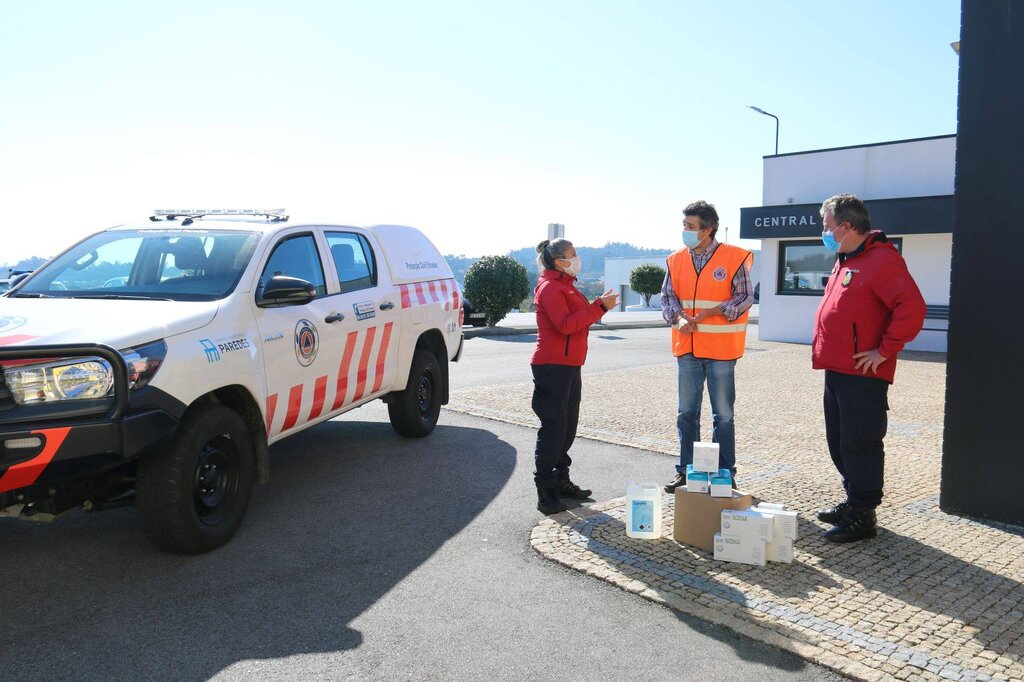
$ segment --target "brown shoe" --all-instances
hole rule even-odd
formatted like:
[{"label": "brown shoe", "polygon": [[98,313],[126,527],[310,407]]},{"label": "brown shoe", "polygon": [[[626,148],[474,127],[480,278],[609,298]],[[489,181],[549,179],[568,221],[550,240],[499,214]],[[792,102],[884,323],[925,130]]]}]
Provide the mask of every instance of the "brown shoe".
[{"label": "brown shoe", "polygon": [[686,482],[685,474],[677,473],[673,481],[664,486],[664,491],[668,493],[674,493],[677,488],[681,487],[685,488]]}]

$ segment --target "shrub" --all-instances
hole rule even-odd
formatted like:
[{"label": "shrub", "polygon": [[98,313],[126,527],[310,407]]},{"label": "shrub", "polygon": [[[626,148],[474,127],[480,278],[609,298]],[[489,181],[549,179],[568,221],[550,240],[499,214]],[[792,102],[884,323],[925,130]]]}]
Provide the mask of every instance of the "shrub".
[{"label": "shrub", "polygon": [[639,294],[643,295],[645,306],[650,308],[650,298],[652,295],[660,292],[666,275],[666,270],[658,265],[650,264],[645,264],[639,266],[632,271],[630,275],[630,287]]},{"label": "shrub", "polygon": [[476,309],[485,313],[487,326],[494,326],[524,299],[530,292],[529,273],[525,267],[509,256],[485,256],[468,268],[464,280],[464,295]]}]

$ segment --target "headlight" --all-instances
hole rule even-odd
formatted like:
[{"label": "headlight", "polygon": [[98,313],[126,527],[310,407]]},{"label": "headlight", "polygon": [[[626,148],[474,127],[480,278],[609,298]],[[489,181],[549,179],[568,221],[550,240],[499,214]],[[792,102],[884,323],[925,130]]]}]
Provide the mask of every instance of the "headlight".
[{"label": "headlight", "polygon": [[17,404],[27,404],[65,400],[102,398],[110,392],[113,385],[113,371],[107,361],[97,358],[87,358],[80,360],[67,360],[39,365],[9,368],[4,370],[6,382]]},{"label": "headlight", "polygon": [[[4,377],[16,403],[25,404],[82,399],[95,399],[113,395],[114,372],[108,361],[95,357],[65,359],[36,364],[3,368]],[[131,390],[136,390],[148,384],[159,368],[166,354],[167,346],[163,340],[121,351],[127,365],[129,386]]]}]

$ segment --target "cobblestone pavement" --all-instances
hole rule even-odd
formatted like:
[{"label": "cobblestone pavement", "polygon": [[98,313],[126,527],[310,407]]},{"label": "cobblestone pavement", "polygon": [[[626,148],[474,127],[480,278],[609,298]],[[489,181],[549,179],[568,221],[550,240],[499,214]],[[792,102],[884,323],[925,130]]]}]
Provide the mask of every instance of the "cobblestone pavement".
[{"label": "cobblestone pavement", "polygon": [[[637,594],[795,652],[808,659],[858,679],[1024,680],[1024,529],[949,516],[938,509],[945,366],[943,355],[906,353],[902,356],[890,397],[885,501],[878,511],[881,528],[877,540],[837,546],[820,539],[825,526],[814,519],[814,510],[842,498],[839,481],[826,451],[821,406],[823,374],[811,370],[808,346],[753,341],[737,365],[737,477],[743,489],[766,501],[783,503],[801,515],[794,563],[760,567],[714,561],[708,553],[671,540],[673,498],[664,495],[664,536],[656,542],[627,538],[624,528],[624,497],[589,505],[542,520],[533,530],[531,544],[542,556]],[[585,374],[579,436],[675,455],[675,363],[668,357],[666,364]],[[538,425],[529,405],[533,384],[527,383],[453,391],[449,409],[528,426]],[[586,440],[574,445],[580,479],[586,479]],[[709,438],[711,408],[705,397],[702,425]],[[674,475],[673,458],[665,457],[665,481]]]}]

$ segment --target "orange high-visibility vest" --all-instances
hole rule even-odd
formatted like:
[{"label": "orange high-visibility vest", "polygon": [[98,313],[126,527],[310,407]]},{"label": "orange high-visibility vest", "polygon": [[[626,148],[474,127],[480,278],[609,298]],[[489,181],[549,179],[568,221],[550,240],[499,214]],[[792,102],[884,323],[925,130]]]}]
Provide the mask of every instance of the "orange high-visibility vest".
[{"label": "orange high-visibility vest", "polygon": [[[749,258],[751,266],[753,257],[749,251],[738,247],[720,243],[711,257],[698,274],[695,270],[691,253],[686,247],[667,257],[667,263],[673,289],[685,313],[689,315],[696,315],[699,310],[712,308],[732,298],[732,281],[740,267],[744,267]],[[696,357],[719,360],[733,360],[743,356],[749,309],[733,321],[729,321],[724,315],[714,315],[699,322],[697,331],[690,334],[684,334],[672,328],[672,350],[676,357],[691,353]]]}]

